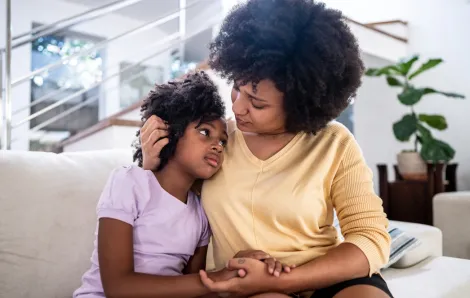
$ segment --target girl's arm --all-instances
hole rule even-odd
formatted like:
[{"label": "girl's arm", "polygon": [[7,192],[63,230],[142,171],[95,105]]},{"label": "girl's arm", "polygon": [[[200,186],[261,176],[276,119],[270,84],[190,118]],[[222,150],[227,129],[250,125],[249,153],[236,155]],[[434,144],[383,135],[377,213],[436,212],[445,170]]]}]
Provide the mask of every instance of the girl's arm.
[{"label": "girl's arm", "polygon": [[198,247],[195,251],[194,255],[189,260],[187,265],[184,270],[185,275],[186,274],[198,274],[200,270],[205,270],[206,266],[206,258],[207,254],[208,246],[201,246],[203,247]]},{"label": "girl's arm", "polygon": [[[101,278],[106,297],[111,298],[145,298],[150,297],[154,298],[165,297],[196,297],[206,295],[210,293],[201,282],[199,275],[193,274],[178,276],[158,276],[134,272],[133,243],[133,227],[125,222],[116,219],[106,218],[101,218],[99,222],[98,239],[98,250]],[[228,279],[235,275],[237,271],[231,272],[224,270],[211,275],[218,280]],[[201,262],[201,255],[206,248],[201,248],[195,262]]]}]

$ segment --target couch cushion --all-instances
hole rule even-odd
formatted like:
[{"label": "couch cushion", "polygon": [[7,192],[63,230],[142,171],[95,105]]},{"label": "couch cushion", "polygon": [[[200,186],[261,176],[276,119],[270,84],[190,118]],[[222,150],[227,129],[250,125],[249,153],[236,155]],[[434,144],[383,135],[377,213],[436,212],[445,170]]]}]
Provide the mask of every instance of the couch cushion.
[{"label": "couch cushion", "polygon": [[396,226],[411,236],[415,237],[419,240],[419,244],[411,249],[402,257],[391,266],[395,268],[405,268],[410,267],[429,257],[438,256],[442,256],[442,232],[437,228],[430,226],[421,224],[402,222],[394,221],[390,221],[390,225]]},{"label": "couch cushion", "polygon": [[401,298],[419,298],[423,297],[430,298],[466,298],[470,297],[470,260],[442,257],[432,257],[408,269],[398,269],[390,268],[383,271],[382,273],[394,297]]},{"label": "couch cushion", "polygon": [[470,191],[464,192],[450,192],[437,194],[433,199],[433,211],[434,225],[443,231],[443,254],[446,256],[461,258],[470,259],[470,223],[469,219],[470,209]]},{"label": "couch cushion", "polygon": [[0,208],[2,216],[0,218],[0,296],[20,298],[71,297],[72,293],[80,284],[80,277],[89,266],[96,223],[96,204],[102,189],[111,171],[117,166],[130,164],[132,160],[132,150],[114,150],[79,153],[69,153],[63,154],[23,152],[10,152],[0,151]]}]

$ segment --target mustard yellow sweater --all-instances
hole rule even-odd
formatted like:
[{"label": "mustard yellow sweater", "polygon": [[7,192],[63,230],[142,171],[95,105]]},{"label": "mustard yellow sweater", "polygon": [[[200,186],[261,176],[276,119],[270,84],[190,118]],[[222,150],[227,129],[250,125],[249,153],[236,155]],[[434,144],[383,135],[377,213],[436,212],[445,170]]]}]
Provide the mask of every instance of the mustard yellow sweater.
[{"label": "mustard yellow sweater", "polygon": [[372,175],[364,160],[362,153],[352,134],[343,125],[333,122],[316,135],[304,133],[297,134],[288,145],[266,161],[260,160],[253,155],[246,144],[242,133],[236,129],[230,133],[224,164],[219,172],[211,179],[205,182],[202,189],[202,202],[212,228],[215,266],[219,269],[240,250],[255,249],[263,250],[284,263],[299,266],[327,253],[331,249],[340,244],[337,233],[333,225],[333,209],[336,210],[345,241],[354,244],[364,252],[370,264],[370,274],[377,272],[388,261],[390,242],[390,238],[387,232],[388,221],[383,211],[382,200],[374,193]]}]

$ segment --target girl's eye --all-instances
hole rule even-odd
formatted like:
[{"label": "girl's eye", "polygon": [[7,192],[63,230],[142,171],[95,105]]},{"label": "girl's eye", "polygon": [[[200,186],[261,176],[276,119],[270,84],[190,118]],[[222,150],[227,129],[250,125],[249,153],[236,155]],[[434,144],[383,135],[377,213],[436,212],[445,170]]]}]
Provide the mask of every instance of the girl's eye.
[{"label": "girl's eye", "polygon": [[209,136],[210,132],[209,134],[209,130],[205,129],[202,129],[198,132],[201,132],[199,133],[205,136]]},{"label": "girl's eye", "polygon": [[220,140],[219,143],[219,145],[223,147],[224,149],[227,145],[227,141],[225,140]]}]

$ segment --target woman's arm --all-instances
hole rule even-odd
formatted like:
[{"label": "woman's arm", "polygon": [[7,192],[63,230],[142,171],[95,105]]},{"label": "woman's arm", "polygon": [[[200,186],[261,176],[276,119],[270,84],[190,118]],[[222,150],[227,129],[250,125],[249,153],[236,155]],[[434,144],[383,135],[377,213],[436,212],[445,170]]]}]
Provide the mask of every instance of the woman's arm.
[{"label": "woman's arm", "polygon": [[331,189],[331,199],[338,216],[342,233],[345,239],[344,243],[331,250],[325,255],[307,263],[299,267],[290,274],[281,276],[283,282],[279,285],[287,291],[294,291],[323,288],[343,281],[375,274],[388,261],[390,249],[390,237],[387,231],[388,221],[382,207],[382,201],[374,192],[372,174],[365,161],[357,142],[351,137],[345,148],[345,152],[335,176]]},{"label": "woman's arm", "polygon": [[344,243],[331,250],[327,254],[299,267],[290,274],[281,276],[284,282],[280,286],[289,291],[294,291],[323,288],[347,280],[367,276],[379,271],[381,267],[388,261],[390,249],[390,237],[387,231],[388,221],[382,207],[382,200],[374,193],[372,173],[366,164],[359,147],[355,140],[351,138],[346,146],[343,158],[334,179],[331,189],[331,199],[338,216],[342,233],[345,239]]},{"label": "woman's arm", "polygon": [[[178,276],[157,276],[134,272],[133,243],[133,230],[132,226],[126,223],[115,219],[107,218],[101,218],[99,222],[98,239],[98,252],[101,277],[104,290],[106,297],[111,298],[145,298],[150,297],[154,298],[165,297],[198,297],[210,293],[201,282],[199,275],[193,274]],[[227,274],[233,276],[236,272],[227,272],[211,273],[217,279],[228,278]],[[204,248],[202,248],[200,254]]]}]

